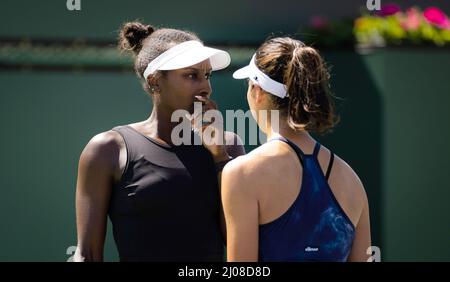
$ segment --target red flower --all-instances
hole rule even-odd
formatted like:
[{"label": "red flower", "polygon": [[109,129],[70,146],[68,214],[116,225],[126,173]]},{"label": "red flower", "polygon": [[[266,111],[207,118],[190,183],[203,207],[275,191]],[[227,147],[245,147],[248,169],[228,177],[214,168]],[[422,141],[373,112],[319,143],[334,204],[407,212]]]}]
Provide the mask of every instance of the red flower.
[{"label": "red flower", "polygon": [[310,25],[313,29],[320,30],[326,29],[329,27],[329,23],[327,19],[328,18],[318,15],[315,16],[311,17],[310,21]]},{"label": "red flower", "polygon": [[423,14],[425,18],[429,23],[434,25],[440,28],[446,29],[450,29],[450,22],[447,16],[443,11],[436,7],[430,7],[425,10]]},{"label": "red flower", "polygon": [[376,15],[384,17],[394,15],[399,12],[401,11],[399,5],[395,4],[386,4],[382,6],[380,11]]}]

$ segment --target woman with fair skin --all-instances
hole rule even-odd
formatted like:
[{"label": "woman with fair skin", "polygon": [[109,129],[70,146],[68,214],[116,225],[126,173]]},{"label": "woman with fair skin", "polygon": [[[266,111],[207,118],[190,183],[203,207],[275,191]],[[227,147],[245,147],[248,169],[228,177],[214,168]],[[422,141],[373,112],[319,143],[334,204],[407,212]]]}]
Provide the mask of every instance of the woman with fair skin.
[{"label": "woman with fair skin", "polygon": [[[237,144],[228,146],[217,143],[200,144],[178,144],[173,140],[172,131],[180,123],[171,119],[173,113],[181,109],[193,115],[195,101],[201,103],[204,111],[217,108],[210,98],[212,90],[209,79],[212,71],[224,68],[229,64],[230,58],[226,52],[203,46],[198,37],[189,32],[172,29],[159,29],[137,22],[124,24],[120,33],[120,46],[122,50],[134,51],[135,57],[135,71],[143,83],[144,89],[152,98],[153,110],[147,120],[123,126],[118,126],[91,139],[82,152],[79,163],[76,196],[76,206],[78,246],[74,257],[74,261],[102,261],[107,219],[109,215],[113,228],[113,233],[121,261],[221,261],[223,257],[224,222],[220,202],[220,193],[219,189],[221,170],[228,160],[244,153],[242,145],[236,135],[228,132],[222,133],[227,144]],[[196,133],[209,126],[200,124],[196,129]],[[195,135],[190,129],[188,139],[194,141]]]},{"label": "woman with fair skin", "polygon": [[[247,100],[260,129],[267,135],[268,142],[249,153],[230,162],[224,168],[222,178],[222,200],[227,226],[227,261],[368,261],[367,249],[371,246],[368,200],[361,181],[349,165],[311,137],[310,132],[323,133],[335,124],[333,105],[328,87],[329,74],[321,57],[315,49],[306,46],[301,42],[287,37],[270,39],[259,48],[248,66],[233,73],[236,79],[248,79]],[[266,119],[261,113],[267,112]]]}]

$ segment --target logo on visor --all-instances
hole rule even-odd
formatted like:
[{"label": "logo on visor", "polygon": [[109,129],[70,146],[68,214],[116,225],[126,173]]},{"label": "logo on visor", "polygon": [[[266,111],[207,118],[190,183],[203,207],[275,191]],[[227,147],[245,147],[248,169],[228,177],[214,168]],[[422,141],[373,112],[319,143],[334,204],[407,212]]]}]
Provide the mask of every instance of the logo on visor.
[{"label": "logo on visor", "polygon": [[254,76],[254,80],[256,80],[257,82],[258,78],[257,76],[256,76]]}]

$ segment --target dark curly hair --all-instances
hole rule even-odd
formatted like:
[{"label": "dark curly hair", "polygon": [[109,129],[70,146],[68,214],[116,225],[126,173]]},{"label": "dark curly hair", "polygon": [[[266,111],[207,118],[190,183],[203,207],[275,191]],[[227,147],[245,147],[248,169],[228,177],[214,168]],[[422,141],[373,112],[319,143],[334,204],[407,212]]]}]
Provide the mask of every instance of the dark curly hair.
[{"label": "dark curly hair", "polygon": [[[143,74],[147,66],[151,61],[170,48],[182,42],[193,40],[201,41],[193,32],[166,28],[157,29],[150,25],[144,24],[137,21],[124,23],[122,26],[119,33],[118,46],[120,51],[132,51],[135,57],[134,70],[139,78],[143,78]],[[145,77],[142,84],[145,92],[152,93]],[[163,70],[161,73],[166,74]]]}]

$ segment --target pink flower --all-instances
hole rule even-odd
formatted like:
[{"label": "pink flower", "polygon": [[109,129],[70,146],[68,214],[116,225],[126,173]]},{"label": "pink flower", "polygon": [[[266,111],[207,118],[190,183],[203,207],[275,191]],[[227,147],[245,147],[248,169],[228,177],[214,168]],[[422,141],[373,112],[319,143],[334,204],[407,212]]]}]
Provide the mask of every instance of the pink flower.
[{"label": "pink flower", "polygon": [[328,28],[329,24],[328,20],[325,17],[318,15],[311,17],[310,22],[310,26],[315,29],[320,30]]},{"label": "pink flower", "polygon": [[378,16],[384,17],[394,15],[399,12],[400,12],[401,9],[400,9],[399,5],[395,4],[386,4],[382,6],[380,11],[378,12],[377,13]]},{"label": "pink flower", "polygon": [[402,19],[401,23],[402,27],[406,30],[416,30],[420,27],[421,21],[421,15],[418,9],[416,8],[409,8],[406,13],[406,17]]},{"label": "pink flower", "polygon": [[446,29],[450,29],[450,22],[447,16],[443,11],[436,7],[430,7],[425,10],[423,14],[425,18],[429,23],[434,25],[440,28]]}]

